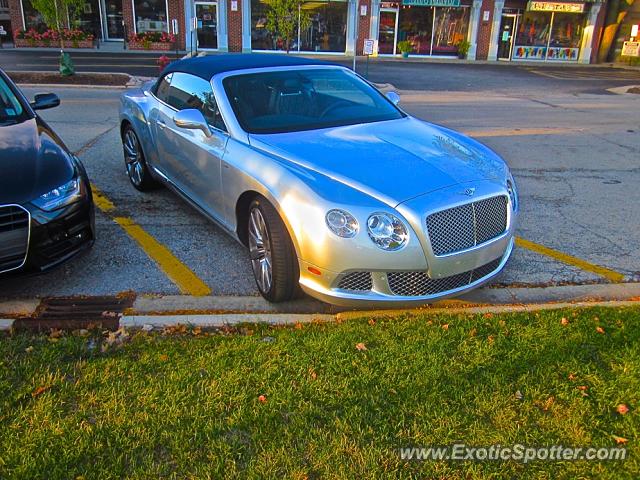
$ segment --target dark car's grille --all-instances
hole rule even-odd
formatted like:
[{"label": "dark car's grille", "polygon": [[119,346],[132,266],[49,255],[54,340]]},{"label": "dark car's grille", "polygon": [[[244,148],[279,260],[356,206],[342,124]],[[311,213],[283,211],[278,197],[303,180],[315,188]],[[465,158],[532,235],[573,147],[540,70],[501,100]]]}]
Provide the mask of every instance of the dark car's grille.
[{"label": "dark car's grille", "polygon": [[496,270],[500,266],[501,257],[473,270],[447,277],[434,279],[430,278],[426,272],[420,271],[395,272],[386,274],[390,289],[395,295],[406,296],[420,296],[433,295],[466,286],[488,275]]},{"label": "dark car's grille", "polygon": [[345,275],[340,281],[337,287],[344,290],[357,291],[370,291],[373,285],[372,282],[372,277],[370,272],[352,272]]},{"label": "dark car's grille", "polygon": [[11,270],[19,267],[24,263],[28,249],[29,235],[29,215],[27,211],[20,207],[16,206],[0,206],[0,272]]},{"label": "dark car's grille", "polygon": [[490,198],[471,203],[434,213],[428,216],[426,222],[429,238],[435,255],[444,255],[464,250],[488,241],[504,233],[507,227],[507,214],[508,202],[506,196],[496,196]]}]

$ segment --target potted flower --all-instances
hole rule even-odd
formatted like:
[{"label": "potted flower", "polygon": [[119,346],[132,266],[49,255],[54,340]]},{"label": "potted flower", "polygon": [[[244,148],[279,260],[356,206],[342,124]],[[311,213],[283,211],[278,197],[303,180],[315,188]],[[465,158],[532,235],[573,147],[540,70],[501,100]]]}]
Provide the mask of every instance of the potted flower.
[{"label": "potted flower", "polygon": [[410,53],[414,50],[412,45],[409,41],[405,40],[403,41],[398,42],[397,47],[398,49],[401,53],[403,58],[408,58]]},{"label": "potted flower", "polygon": [[471,45],[467,40],[462,40],[456,44],[459,59],[464,59],[466,58]]}]

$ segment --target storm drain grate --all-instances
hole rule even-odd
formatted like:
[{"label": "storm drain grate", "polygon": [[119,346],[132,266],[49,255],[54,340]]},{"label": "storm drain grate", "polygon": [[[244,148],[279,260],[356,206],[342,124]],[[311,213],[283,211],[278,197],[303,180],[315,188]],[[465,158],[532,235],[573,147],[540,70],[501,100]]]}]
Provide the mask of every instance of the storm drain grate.
[{"label": "storm drain grate", "polygon": [[132,307],[135,297],[131,295],[117,296],[75,297],[59,298],[49,298],[43,299],[34,317],[18,319],[14,324],[14,329],[18,330],[41,331],[47,331],[51,329],[57,329],[72,330],[86,328],[91,324],[101,324],[104,329],[117,329],[119,325],[119,319],[125,310]]}]

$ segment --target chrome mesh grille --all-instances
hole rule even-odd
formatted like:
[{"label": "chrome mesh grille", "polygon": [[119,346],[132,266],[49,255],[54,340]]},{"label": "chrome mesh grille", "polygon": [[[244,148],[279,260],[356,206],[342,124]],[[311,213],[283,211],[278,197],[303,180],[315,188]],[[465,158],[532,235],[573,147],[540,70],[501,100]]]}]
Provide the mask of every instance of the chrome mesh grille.
[{"label": "chrome mesh grille", "polygon": [[343,276],[338,285],[338,288],[345,290],[354,291],[370,291],[373,285],[371,273],[369,272],[352,272]]},{"label": "chrome mesh grille", "polygon": [[495,238],[504,232],[507,226],[507,208],[508,204],[506,196],[496,196],[490,198],[448,209],[429,215],[426,221],[427,228],[433,251],[435,255],[443,255],[467,249]]},{"label": "chrome mesh grille", "polygon": [[20,267],[24,262],[27,253],[29,237],[29,215],[26,210],[16,206],[0,206],[0,272],[11,270]]},{"label": "chrome mesh grille", "polygon": [[500,264],[501,257],[473,270],[472,270],[448,277],[433,279],[429,277],[426,272],[420,271],[393,272],[387,274],[388,283],[391,291],[396,295],[405,296],[420,296],[433,295],[462,287],[474,282],[488,275],[496,270]]}]

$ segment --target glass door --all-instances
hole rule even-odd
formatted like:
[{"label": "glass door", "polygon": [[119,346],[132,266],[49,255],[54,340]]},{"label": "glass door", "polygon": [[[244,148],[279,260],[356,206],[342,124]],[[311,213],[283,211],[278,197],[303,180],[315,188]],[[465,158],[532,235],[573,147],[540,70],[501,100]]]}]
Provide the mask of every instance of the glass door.
[{"label": "glass door", "polygon": [[498,59],[503,60],[510,60],[512,53],[514,40],[516,32],[516,23],[517,15],[502,15],[501,23],[499,32],[498,53]]},{"label": "glass door", "polygon": [[202,49],[218,49],[217,30],[217,3],[195,3],[195,14],[197,21],[197,48]]},{"label": "glass door", "polygon": [[397,34],[398,10],[396,9],[382,9],[381,8],[379,18],[378,49],[378,54],[396,54]]},{"label": "glass door", "polygon": [[124,38],[123,16],[122,7],[122,0],[102,0],[103,9],[105,13],[103,20],[104,20],[104,24],[105,40],[123,40]]}]

